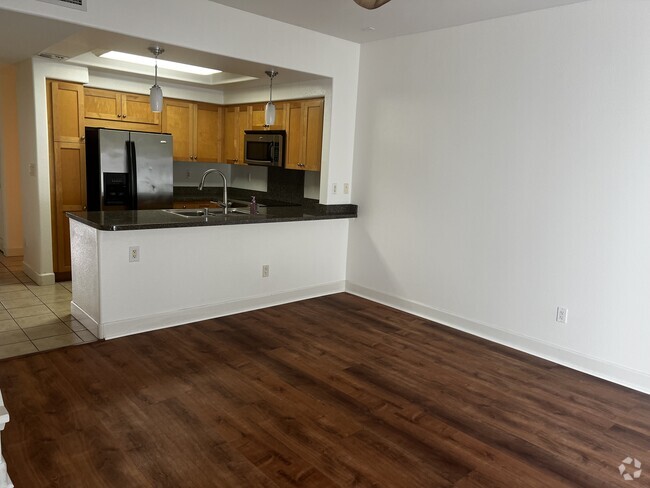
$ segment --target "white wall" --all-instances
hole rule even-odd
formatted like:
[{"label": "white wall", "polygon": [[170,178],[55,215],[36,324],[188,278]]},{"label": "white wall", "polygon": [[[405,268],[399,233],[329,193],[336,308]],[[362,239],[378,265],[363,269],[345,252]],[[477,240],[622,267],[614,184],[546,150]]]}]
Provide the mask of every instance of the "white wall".
[{"label": "white wall", "polygon": [[[347,278],[353,291],[593,373],[650,392],[650,305],[650,60],[650,2],[630,0],[599,0],[363,45],[361,59],[354,175],[353,201],[359,204],[359,218],[351,223]],[[569,308],[567,326],[555,322],[556,306]]]},{"label": "white wall", "polygon": [[20,161],[18,141],[18,110],[16,96],[16,67],[10,65],[0,66],[0,221],[0,247],[6,256],[23,256],[23,242],[22,209],[20,194]]}]

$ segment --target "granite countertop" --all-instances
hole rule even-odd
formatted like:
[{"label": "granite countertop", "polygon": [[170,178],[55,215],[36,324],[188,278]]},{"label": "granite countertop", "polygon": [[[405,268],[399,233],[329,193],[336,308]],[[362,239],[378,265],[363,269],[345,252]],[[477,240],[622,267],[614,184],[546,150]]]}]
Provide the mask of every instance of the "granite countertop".
[{"label": "granite countertop", "polygon": [[262,207],[256,215],[241,213],[223,214],[195,217],[185,217],[162,210],[72,212],[65,213],[69,218],[77,221],[99,230],[110,231],[139,230],[167,228],[213,226],[222,225],[257,224],[263,223],[357,218],[357,206],[349,204],[337,205],[308,204],[304,205],[285,207]]}]

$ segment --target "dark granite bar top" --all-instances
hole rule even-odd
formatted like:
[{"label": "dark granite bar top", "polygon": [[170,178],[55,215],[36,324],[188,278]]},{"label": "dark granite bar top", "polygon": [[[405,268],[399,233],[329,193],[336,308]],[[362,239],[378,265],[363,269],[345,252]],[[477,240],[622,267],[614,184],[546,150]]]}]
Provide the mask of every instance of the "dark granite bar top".
[{"label": "dark granite bar top", "polygon": [[322,205],[317,203],[287,207],[262,207],[256,215],[238,212],[226,215],[222,214],[203,216],[186,217],[163,210],[72,212],[65,213],[69,218],[80,222],[96,229],[108,231],[140,230],[166,228],[248,224],[335,219],[357,218],[357,206],[349,204],[339,205]]}]

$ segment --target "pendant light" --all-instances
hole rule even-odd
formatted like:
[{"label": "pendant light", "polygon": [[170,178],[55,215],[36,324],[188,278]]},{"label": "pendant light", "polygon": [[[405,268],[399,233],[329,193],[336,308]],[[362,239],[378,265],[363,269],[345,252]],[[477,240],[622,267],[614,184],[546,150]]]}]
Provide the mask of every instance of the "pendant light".
[{"label": "pendant light", "polygon": [[275,122],[275,112],[276,114],[275,106],[272,102],[272,85],[273,79],[279,72],[273,70],[264,72],[269,76],[270,80],[270,94],[269,101],[266,105],[265,112],[265,126],[272,126]]},{"label": "pendant light", "polygon": [[162,112],[163,102],[163,95],[161,87],[157,84],[158,56],[164,52],[164,50],[158,46],[149,47],[149,51],[155,56],[155,74],[154,85],[150,89],[150,104],[152,112],[157,113]]}]

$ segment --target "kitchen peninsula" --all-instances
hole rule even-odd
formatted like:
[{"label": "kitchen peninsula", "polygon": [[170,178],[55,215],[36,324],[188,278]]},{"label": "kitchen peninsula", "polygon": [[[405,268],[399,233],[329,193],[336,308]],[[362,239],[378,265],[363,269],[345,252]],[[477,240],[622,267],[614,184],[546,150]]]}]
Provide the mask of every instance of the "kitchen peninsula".
[{"label": "kitchen peninsula", "polygon": [[164,210],[109,212],[69,212],[73,275],[72,314],[99,338],[108,339],[343,291],[345,286],[348,223],[357,215],[356,205],[314,205],[266,208],[254,216],[241,211],[226,215],[217,212],[190,217]]}]

